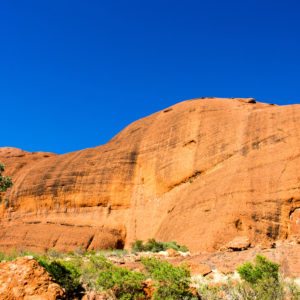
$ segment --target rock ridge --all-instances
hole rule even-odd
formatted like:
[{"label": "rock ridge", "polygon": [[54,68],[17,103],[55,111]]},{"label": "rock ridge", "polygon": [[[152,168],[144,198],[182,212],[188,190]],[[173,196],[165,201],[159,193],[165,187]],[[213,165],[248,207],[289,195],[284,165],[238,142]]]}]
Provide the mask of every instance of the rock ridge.
[{"label": "rock ridge", "polygon": [[23,249],[42,251],[52,248],[65,251],[80,248],[88,249],[129,247],[134,240],[153,238],[166,241],[174,240],[189,247],[193,251],[214,251],[226,246],[237,236],[245,237],[251,245],[271,245],[274,241],[289,239],[300,234],[300,105],[280,106],[257,102],[252,98],[223,99],[219,98],[199,98],[179,103],[131,124],[104,145],[61,155],[40,152],[32,153],[13,148],[0,148],[0,159],[7,167],[7,174],[13,177],[14,187],[2,196],[0,207],[0,250]]}]

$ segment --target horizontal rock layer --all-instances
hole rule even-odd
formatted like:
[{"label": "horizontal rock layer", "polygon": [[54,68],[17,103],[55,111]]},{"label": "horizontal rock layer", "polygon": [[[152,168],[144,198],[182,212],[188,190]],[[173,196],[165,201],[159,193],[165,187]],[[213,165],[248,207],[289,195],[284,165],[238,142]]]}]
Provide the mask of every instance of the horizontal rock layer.
[{"label": "horizontal rock layer", "polygon": [[62,155],[47,153],[31,153],[12,148],[0,148],[0,161],[6,163],[7,175],[12,175],[14,186],[2,198],[0,209],[0,249],[25,248],[44,250],[51,248],[69,250],[79,247],[90,249],[128,246],[135,240],[153,238],[168,241],[173,240],[186,245],[193,251],[212,251],[224,247],[237,237],[249,240],[250,245],[269,244],[278,239],[285,239],[299,234],[300,180],[300,105],[280,106],[258,103],[251,99],[234,99],[204,98],[182,102],[131,124],[105,145]]}]

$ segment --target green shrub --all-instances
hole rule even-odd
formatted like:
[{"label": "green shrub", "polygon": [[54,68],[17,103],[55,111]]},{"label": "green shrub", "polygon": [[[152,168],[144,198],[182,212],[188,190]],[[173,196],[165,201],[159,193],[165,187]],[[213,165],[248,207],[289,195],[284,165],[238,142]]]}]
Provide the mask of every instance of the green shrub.
[{"label": "green shrub", "polygon": [[165,242],[163,243],[164,245],[165,250],[169,249],[173,249],[177,251],[186,252],[190,251],[189,250],[185,245],[180,245],[176,243],[178,242],[174,241],[170,241],[172,242]]},{"label": "green shrub", "polygon": [[132,245],[132,250],[135,252],[140,252],[145,251],[144,245],[142,240],[136,240]]},{"label": "green shrub", "polygon": [[[277,299],[279,300],[284,299],[284,288],[283,284],[280,280],[279,273],[279,265],[275,263],[260,255],[257,255],[254,263],[247,262],[238,268],[238,272],[244,281],[240,286],[240,293],[244,295],[244,299],[276,300]],[[247,295],[250,295],[250,298],[247,298]]]},{"label": "green shrub", "polygon": [[135,272],[124,268],[118,267],[109,262],[106,259],[102,258],[93,261],[98,267],[98,274],[97,285],[99,289],[106,290],[111,290],[119,300],[120,299],[127,300],[142,299],[144,298],[143,283],[145,279],[145,275],[139,272]]},{"label": "green shrub", "polygon": [[273,278],[271,279],[276,283],[279,279],[279,265],[270,261],[266,258],[260,255],[257,255],[254,264],[250,262],[247,262],[238,268],[238,272],[242,279],[249,283],[250,284],[255,284],[265,279]]},{"label": "green shrub", "polygon": [[39,264],[45,268],[51,275],[55,281],[65,289],[68,299],[73,299],[74,296],[80,295],[83,289],[80,283],[80,272],[76,266],[70,262],[64,261],[53,261],[49,262],[45,257],[39,257],[38,260]]},{"label": "green shrub", "polygon": [[154,280],[156,291],[155,289],[154,300],[164,299],[168,300],[177,299],[194,299],[194,298],[190,290],[190,284],[191,282],[190,273],[188,269],[182,266],[174,266],[168,262],[159,260],[155,258],[143,258],[142,261],[150,278]]},{"label": "green shrub", "polygon": [[7,176],[3,176],[2,174],[5,170],[5,166],[1,163],[0,164],[0,192],[4,192],[13,185],[11,178]]},{"label": "green shrub", "polygon": [[132,250],[135,252],[141,252],[145,251],[156,252],[164,251],[168,249],[173,249],[177,251],[187,252],[188,250],[187,246],[176,244],[178,243],[174,241],[168,242],[163,242],[157,241],[154,239],[149,239],[148,241],[144,243],[143,241],[139,240],[135,241],[132,245]]},{"label": "green shrub", "polygon": [[154,239],[149,239],[144,245],[144,247],[145,251],[156,252],[158,252],[166,250],[164,246],[164,243],[162,242],[157,241]]},{"label": "green shrub", "polygon": [[145,279],[144,275],[142,273],[138,272],[131,271],[124,268],[116,267],[109,270],[100,272],[98,277],[97,284],[105,290],[112,290],[117,298],[118,299],[139,299],[144,298],[143,283]]}]

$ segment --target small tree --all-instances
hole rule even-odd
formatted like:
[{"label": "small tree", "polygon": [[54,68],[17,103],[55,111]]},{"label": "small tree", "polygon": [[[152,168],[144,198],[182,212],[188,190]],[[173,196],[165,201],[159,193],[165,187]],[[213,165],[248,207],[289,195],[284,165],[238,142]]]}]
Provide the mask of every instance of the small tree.
[{"label": "small tree", "polygon": [[162,300],[160,299],[171,300],[175,299],[178,300],[187,300],[196,299],[192,293],[190,288],[191,280],[190,271],[184,266],[174,266],[169,262],[160,260],[152,257],[153,258],[142,258],[141,262],[144,266],[149,277],[154,280],[154,285],[156,288],[153,299],[156,300]]},{"label": "small tree", "polygon": [[0,192],[5,192],[6,190],[12,186],[12,182],[11,178],[7,176],[3,176],[2,173],[4,172],[5,168],[5,167],[1,162],[0,164]]},{"label": "small tree", "polygon": [[272,279],[277,282],[279,279],[279,265],[271,261],[270,261],[263,256],[259,255],[257,255],[255,259],[255,264],[248,262],[244,263],[243,265],[238,268],[238,272],[242,279],[251,284],[255,284],[262,280],[269,278],[273,278]]},{"label": "small tree", "polygon": [[254,263],[247,262],[238,268],[238,272],[241,277],[244,281],[242,285],[240,286],[240,290],[244,296],[243,295],[243,299],[275,300],[281,300],[286,299],[284,296],[284,289],[283,284],[280,280],[279,271],[279,265],[269,260],[263,256],[257,255]]}]

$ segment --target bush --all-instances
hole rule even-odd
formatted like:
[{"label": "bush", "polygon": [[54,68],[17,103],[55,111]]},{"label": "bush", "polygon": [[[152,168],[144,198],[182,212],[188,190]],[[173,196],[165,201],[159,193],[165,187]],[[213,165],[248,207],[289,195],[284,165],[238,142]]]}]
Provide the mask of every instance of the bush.
[{"label": "bush", "polygon": [[187,252],[188,250],[187,246],[176,244],[178,243],[174,241],[168,242],[163,242],[157,241],[154,239],[150,239],[145,243],[140,240],[135,241],[132,245],[132,250],[135,252],[141,252],[145,251],[156,252],[164,251],[168,249],[173,249],[177,251]]},{"label": "bush", "polygon": [[279,265],[268,260],[264,257],[260,255],[257,255],[254,264],[249,262],[247,262],[238,268],[238,272],[242,279],[249,283],[250,284],[256,284],[261,281],[265,279],[269,279],[271,278],[273,282],[278,282],[279,278]]},{"label": "bush", "polygon": [[270,261],[266,258],[258,254],[255,259],[255,264],[248,262],[244,264],[238,268],[238,272],[241,277],[245,283],[240,285],[240,293],[244,295],[244,299],[248,299],[249,294],[251,299],[271,300],[280,299],[284,299],[284,295],[283,284],[280,280],[279,275],[279,265],[275,263]]},{"label": "bush", "polygon": [[83,289],[80,283],[80,273],[78,269],[70,262],[64,261],[54,261],[50,262],[44,257],[39,257],[38,260],[39,264],[45,268],[50,274],[57,283],[65,289],[67,297],[71,299],[78,295],[80,295]]},{"label": "bush", "polygon": [[145,251],[145,248],[142,240],[136,240],[132,245],[132,250],[135,252],[140,252]]},{"label": "bush", "polygon": [[102,258],[96,261],[94,260],[98,266],[99,270],[97,282],[98,288],[105,290],[111,290],[118,299],[130,300],[139,299],[144,299],[143,282],[145,279],[145,275],[139,272],[135,272],[124,268],[118,267],[109,262],[104,258]]},{"label": "bush", "polygon": [[0,164],[0,192],[4,192],[9,188],[11,187],[13,183],[12,182],[11,178],[7,176],[3,176],[2,174],[5,170],[5,166],[1,163]]},{"label": "bush", "polygon": [[255,259],[254,263],[247,262],[238,268],[238,272],[243,281],[239,283],[234,283],[229,280],[220,286],[205,284],[200,284],[198,292],[202,300],[217,300],[221,299],[248,300],[256,299],[257,300],[282,300],[287,299],[294,300],[299,299],[300,293],[298,288],[292,281],[286,282],[280,277],[279,270],[279,265],[269,260],[262,256],[258,255]]},{"label": "bush", "polygon": [[164,299],[168,300],[177,299],[194,299],[193,295],[190,290],[190,284],[191,282],[190,273],[188,269],[182,266],[174,266],[168,262],[159,260],[155,258],[143,258],[142,261],[150,278],[154,280],[156,289],[154,295],[154,300]]}]

